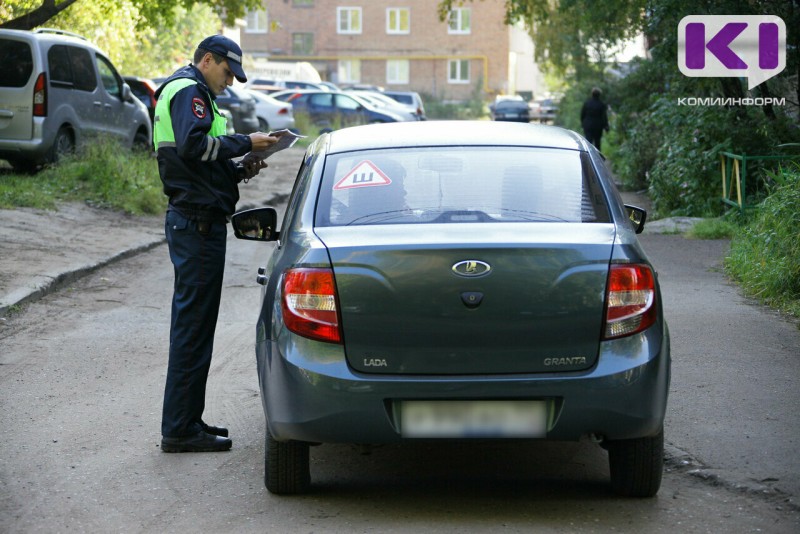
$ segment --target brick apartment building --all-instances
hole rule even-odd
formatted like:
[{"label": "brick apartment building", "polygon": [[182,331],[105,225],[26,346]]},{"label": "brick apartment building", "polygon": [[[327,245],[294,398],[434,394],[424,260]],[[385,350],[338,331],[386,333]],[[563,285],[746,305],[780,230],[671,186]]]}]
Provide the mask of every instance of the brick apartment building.
[{"label": "brick apartment building", "polygon": [[318,71],[322,79],[339,84],[370,84],[398,90],[410,90],[453,101],[466,101],[476,92],[486,100],[497,94],[511,94],[519,92],[535,92],[538,81],[529,37],[521,30],[504,25],[504,0],[489,0],[468,2],[452,11],[448,21],[440,22],[437,13],[438,0],[263,0],[264,10],[249,11],[245,24],[240,30],[240,42],[247,61],[251,61],[256,73],[263,62],[308,62]]}]

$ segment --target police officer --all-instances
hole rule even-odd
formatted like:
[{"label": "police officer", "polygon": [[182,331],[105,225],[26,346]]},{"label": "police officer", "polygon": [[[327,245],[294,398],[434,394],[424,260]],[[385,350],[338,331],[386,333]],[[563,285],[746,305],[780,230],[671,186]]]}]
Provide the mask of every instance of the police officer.
[{"label": "police officer", "polygon": [[220,34],[203,39],[195,52],[192,64],[178,70],[163,83],[156,93],[157,103],[154,122],[154,139],[160,175],[169,202],[165,223],[165,231],[175,277],[171,313],[169,358],[162,416],[162,452],[204,452],[230,450],[232,444],[226,428],[210,426],[203,421],[206,383],[210,365],[221,294],[227,237],[227,221],[239,199],[238,182],[255,176],[267,164],[261,160],[252,160],[238,166],[231,159],[253,151],[261,151],[278,141],[277,137],[262,133],[226,135],[226,119],[219,113],[214,99],[236,80],[245,83],[246,77],[242,67],[242,51],[236,43]]}]

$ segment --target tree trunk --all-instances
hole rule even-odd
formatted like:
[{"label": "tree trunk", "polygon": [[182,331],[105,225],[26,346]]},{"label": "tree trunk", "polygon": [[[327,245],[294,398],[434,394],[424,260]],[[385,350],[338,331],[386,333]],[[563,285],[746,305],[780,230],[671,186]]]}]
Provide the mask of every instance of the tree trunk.
[{"label": "tree trunk", "polygon": [[76,0],[64,0],[57,4],[55,0],[43,0],[41,6],[23,15],[0,24],[0,28],[7,29],[30,30],[42,25],[72,5]]}]

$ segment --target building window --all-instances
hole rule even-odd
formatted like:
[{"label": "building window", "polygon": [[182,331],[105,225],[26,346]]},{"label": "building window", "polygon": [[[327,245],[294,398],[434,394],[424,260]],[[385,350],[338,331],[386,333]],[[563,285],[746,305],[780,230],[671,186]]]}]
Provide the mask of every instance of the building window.
[{"label": "building window", "polygon": [[258,10],[248,10],[246,16],[246,24],[245,33],[267,33],[268,26],[267,13],[263,8]]},{"label": "building window", "polygon": [[295,55],[307,56],[313,54],[314,46],[314,33],[292,33],[292,54]]},{"label": "building window", "polygon": [[409,75],[410,69],[409,60],[388,60],[386,66],[386,78],[387,84],[408,84],[410,76]]},{"label": "building window", "polygon": [[339,34],[362,34],[362,9],[359,7],[337,7],[337,30]]},{"label": "building window", "polygon": [[314,0],[293,0],[293,7],[313,7],[314,5]]},{"label": "building window", "polygon": [[338,74],[338,83],[359,83],[361,78],[360,73],[360,60],[339,60],[337,72]]},{"label": "building window", "polygon": [[465,59],[448,60],[448,83],[455,84],[465,84],[470,82],[470,61]]},{"label": "building window", "polygon": [[407,8],[387,8],[387,34],[410,34],[410,10]]},{"label": "building window", "polygon": [[450,11],[448,21],[448,34],[471,34],[471,8],[456,8]]}]

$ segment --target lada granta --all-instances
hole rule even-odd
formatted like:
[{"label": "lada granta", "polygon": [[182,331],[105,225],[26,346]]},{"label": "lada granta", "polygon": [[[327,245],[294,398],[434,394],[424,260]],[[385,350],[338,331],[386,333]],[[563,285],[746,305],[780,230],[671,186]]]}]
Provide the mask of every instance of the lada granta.
[{"label": "lada granta", "polygon": [[642,209],[624,205],[600,153],[576,133],[555,127],[515,123],[424,121],[345,128],[319,137],[306,151],[280,228],[274,208],[258,208],[233,215],[234,232],[238,238],[278,242],[266,266],[260,269],[258,281],[265,286],[256,335],[257,367],[266,422],[265,484],[269,491],[280,494],[304,493],[310,486],[309,444],[380,443],[426,439],[575,440],[590,437],[608,450],[611,485],[621,496],[653,497],[660,487],[663,465],[663,428],[670,376],[669,340],[656,273],[636,238],[647,216]]}]

